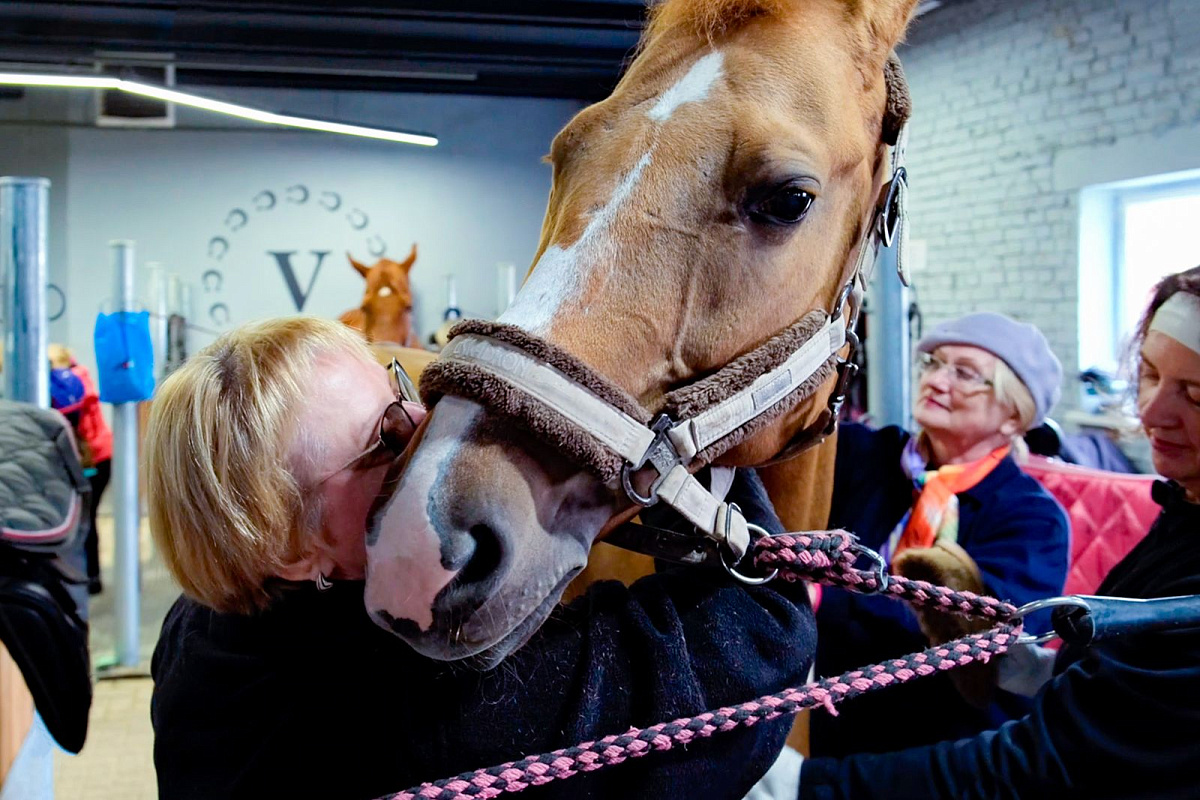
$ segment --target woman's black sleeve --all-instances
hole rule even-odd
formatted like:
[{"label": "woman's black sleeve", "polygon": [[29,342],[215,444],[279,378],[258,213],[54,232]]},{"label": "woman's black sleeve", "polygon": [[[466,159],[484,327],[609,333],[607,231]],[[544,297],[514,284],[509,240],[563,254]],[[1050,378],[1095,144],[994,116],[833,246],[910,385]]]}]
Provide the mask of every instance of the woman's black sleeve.
[{"label": "woman's black sleeve", "polygon": [[[1142,643],[1119,649],[1093,650],[1056,677],[1040,692],[1029,715],[973,738],[879,755],[857,755],[841,759],[813,759],[803,764],[800,798],[817,800],[895,798],[985,798],[1068,797],[1175,798],[1196,797],[1200,787],[1200,632],[1190,631],[1146,637]],[[880,721],[894,727],[898,738],[903,738],[904,719]],[[912,713],[936,713],[936,709],[914,709]]]}]

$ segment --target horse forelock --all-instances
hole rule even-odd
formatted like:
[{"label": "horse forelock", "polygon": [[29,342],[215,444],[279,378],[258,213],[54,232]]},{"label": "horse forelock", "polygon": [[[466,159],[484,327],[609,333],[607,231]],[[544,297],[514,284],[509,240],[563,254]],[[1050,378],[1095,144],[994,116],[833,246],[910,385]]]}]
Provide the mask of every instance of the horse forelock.
[{"label": "horse forelock", "polygon": [[[866,87],[879,81],[878,59],[881,43],[887,56],[882,75],[887,98],[881,134],[884,143],[895,144],[896,134],[911,113],[911,99],[903,71],[892,50],[901,40],[915,0],[840,0],[847,20],[859,19],[864,23],[856,32],[857,60]],[[648,22],[638,48],[641,53],[655,40],[667,34],[683,33],[695,38],[698,44],[714,45],[719,39],[735,33],[752,21],[763,18],[786,19],[802,11],[813,0],[662,0],[651,7]]]},{"label": "horse forelock", "polygon": [[753,19],[766,16],[785,16],[795,4],[794,0],[664,0],[652,7],[648,24],[642,42],[643,46],[659,35],[671,31],[685,31],[699,39],[710,43],[723,36],[734,31]]}]

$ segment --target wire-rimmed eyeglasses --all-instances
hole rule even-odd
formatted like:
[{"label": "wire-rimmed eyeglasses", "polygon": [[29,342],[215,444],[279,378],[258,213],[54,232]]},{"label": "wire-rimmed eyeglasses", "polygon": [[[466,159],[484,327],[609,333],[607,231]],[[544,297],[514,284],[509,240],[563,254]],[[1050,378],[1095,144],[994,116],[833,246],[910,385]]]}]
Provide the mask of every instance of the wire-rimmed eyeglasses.
[{"label": "wire-rimmed eyeglasses", "polygon": [[318,486],[342,471],[367,469],[393,460],[403,454],[418,425],[404,407],[404,402],[421,403],[415,386],[398,360],[393,358],[388,369],[396,399],[385,408],[381,415],[374,444],[364,452],[318,482]]},{"label": "wire-rimmed eyeglasses", "polygon": [[994,386],[994,381],[985,377],[969,365],[949,363],[930,352],[921,352],[917,354],[916,363],[922,375],[931,376],[948,367],[952,384],[962,389],[975,389]]}]

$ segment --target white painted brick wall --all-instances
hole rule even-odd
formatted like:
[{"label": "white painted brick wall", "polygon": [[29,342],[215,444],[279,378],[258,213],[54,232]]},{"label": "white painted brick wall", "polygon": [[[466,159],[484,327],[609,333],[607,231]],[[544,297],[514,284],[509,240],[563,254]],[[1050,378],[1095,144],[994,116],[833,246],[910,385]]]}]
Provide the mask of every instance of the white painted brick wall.
[{"label": "white painted brick wall", "polygon": [[[1179,127],[1200,127],[1200,0],[956,0],[915,23],[901,54],[912,89],[915,111],[910,130],[911,236],[928,241],[928,263],[913,277],[927,325],[974,310],[995,310],[1038,325],[1048,337],[1070,376],[1077,364],[1077,193],[1052,189],[1052,161],[1059,149],[1118,143],[1123,137],[1164,133]],[[1073,404],[1076,393],[1066,390],[1064,400]]]}]

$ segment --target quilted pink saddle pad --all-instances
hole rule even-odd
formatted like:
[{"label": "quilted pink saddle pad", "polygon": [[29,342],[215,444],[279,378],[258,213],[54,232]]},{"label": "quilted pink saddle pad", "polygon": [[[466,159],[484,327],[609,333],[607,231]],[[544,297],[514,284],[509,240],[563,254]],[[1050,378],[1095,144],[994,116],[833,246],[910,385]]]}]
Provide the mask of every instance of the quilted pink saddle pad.
[{"label": "quilted pink saddle pad", "polygon": [[1155,480],[1154,476],[1117,473],[1071,465],[1032,455],[1022,469],[1042,484],[1067,510],[1071,528],[1071,558],[1064,594],[1093,594],[1105,576],[1145,535],[1161,509],[1151,498],[1151,487]]}]

